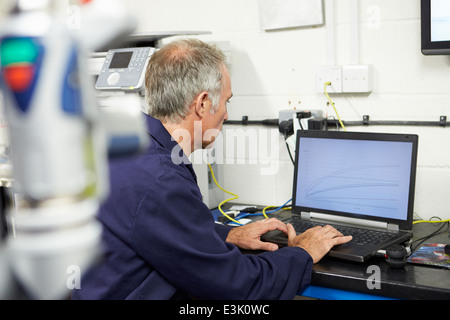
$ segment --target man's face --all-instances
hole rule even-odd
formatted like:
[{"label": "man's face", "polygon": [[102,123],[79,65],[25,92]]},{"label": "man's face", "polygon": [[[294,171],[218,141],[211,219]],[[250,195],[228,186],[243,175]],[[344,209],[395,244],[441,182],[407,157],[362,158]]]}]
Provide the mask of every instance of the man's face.
[{"label": "man's face", "polygon": [[[231,81],[230,75],[228,69],[223,65],[223,89],[218,108],[210,112],[206,112],[202,125],[203,133],[203,140],[202,147],[205,148],[209,145],[212,144],[222,129],[223,124],[228,118],[227,108],[227,104],[232,96]],[[209,108],[213,108],[212,104]]]}]

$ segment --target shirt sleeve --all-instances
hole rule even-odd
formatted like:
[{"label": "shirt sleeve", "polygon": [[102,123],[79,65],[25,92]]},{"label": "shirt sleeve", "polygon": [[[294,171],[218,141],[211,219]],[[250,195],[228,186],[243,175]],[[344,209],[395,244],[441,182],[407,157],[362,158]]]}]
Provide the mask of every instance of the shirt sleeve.
[{"label": "shirt sleeve", "polygon": [[310,283],[312,267],[312,260],[308,253],[300,248],[285,248],[272,252],[266,252],[259,255],[243,255],[237,247],[224,241],[224,235],[228,233],[226,229],[215,224],[209,209],[202,202],[197,185],[174,174],[167,174],[154,183],[142,200],[134,220],[129,240],[135,251],[171,283],[191,296],[200,299],[291,299],[304,287]]},{"label": "shirt sleeve", "polygon": [[229,233],[231,229],[231,227],[223,225],[224,224],[219,224],[215,223],[215,228],[217,233],[222,240],[225,241],[228,236]]}]

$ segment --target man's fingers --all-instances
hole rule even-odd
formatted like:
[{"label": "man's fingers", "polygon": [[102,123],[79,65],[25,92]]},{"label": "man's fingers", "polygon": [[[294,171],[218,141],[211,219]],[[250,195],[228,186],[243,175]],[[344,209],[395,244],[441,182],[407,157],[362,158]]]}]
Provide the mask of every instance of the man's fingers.
[{"label": "man's fingers", "polygon": [[267,225],[268,230],[270,231],[277,230],[287,233],[287,229],[286,224],[275,218],[270,218],[272,219],[264,220],[263,220]]},{"label": "man's fingers", "polygon": [[333,239],[334,241],[334,245],[337,245],[346,243],[352,240],[352,236],[339,236],[341,237],[337,237]]},{"label": "man's fingers", "polygon": [[291,226],[293,225],[289,223],[286,225],[287,229],[287,234],[289,242],[293,241],[295,239],[297,235],[295,230],[293,226]]},{"label": "man's fingers", "polygon": [[308,230],[319,232],[317,233],[319,233],[323,235],[324,237],[329,238],[340,237],[344,236],[343,234],[333,227],[329,225],[326,225],[322,227],[318,226],[315,227]]},{"label": "man's fingers", "polygon": [[326,226],[324,226],[323,229],[325,233],[326,234],[332,237],[342,237],[343,235],[343,234],[333,227],[328,225]]},{"label": "man's fingers", "polygon": [[327,225],[322,228],[323,233],[324,237],[330,239],[333,246],[341,244],[348,242],[352,240],[352,236],[345,236],[340,232],[338,230],[331,226]]}]

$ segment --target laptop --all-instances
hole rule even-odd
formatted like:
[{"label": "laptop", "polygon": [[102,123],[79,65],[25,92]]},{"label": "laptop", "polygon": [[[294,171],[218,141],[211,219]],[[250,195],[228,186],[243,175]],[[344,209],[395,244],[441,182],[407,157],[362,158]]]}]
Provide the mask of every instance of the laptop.
[{"label": "laptop", "polygon": [[[412,231],[413,211],[418,145],[418,135],[402,134],[308,130],[299,130],[297,136],[292,205],[292,223],[298,233],[304,232],[299,225],[308,224],[333,225],[345,235],[355,233],[351,242],[336,246],[327,255],[333,257],[358,262],[364,262],[371,258],[378,250],[384,249],[393,244],[406,242],[413,236]],[[377,235],[375,240],[358,240],[358,232],[367,237]]]}]

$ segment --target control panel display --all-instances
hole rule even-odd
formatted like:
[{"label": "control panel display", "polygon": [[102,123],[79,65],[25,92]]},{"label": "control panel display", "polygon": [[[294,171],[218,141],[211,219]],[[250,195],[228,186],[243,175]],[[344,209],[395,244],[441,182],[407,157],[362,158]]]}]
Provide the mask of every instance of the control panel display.
[{"label": "control panel display", "polygon": [[111,69],[115,69],[120,68],[118,69],[124,68],[128,68],[130,62],[133,55],[133,52],[118,52],[114,54],[109,68]]}]

